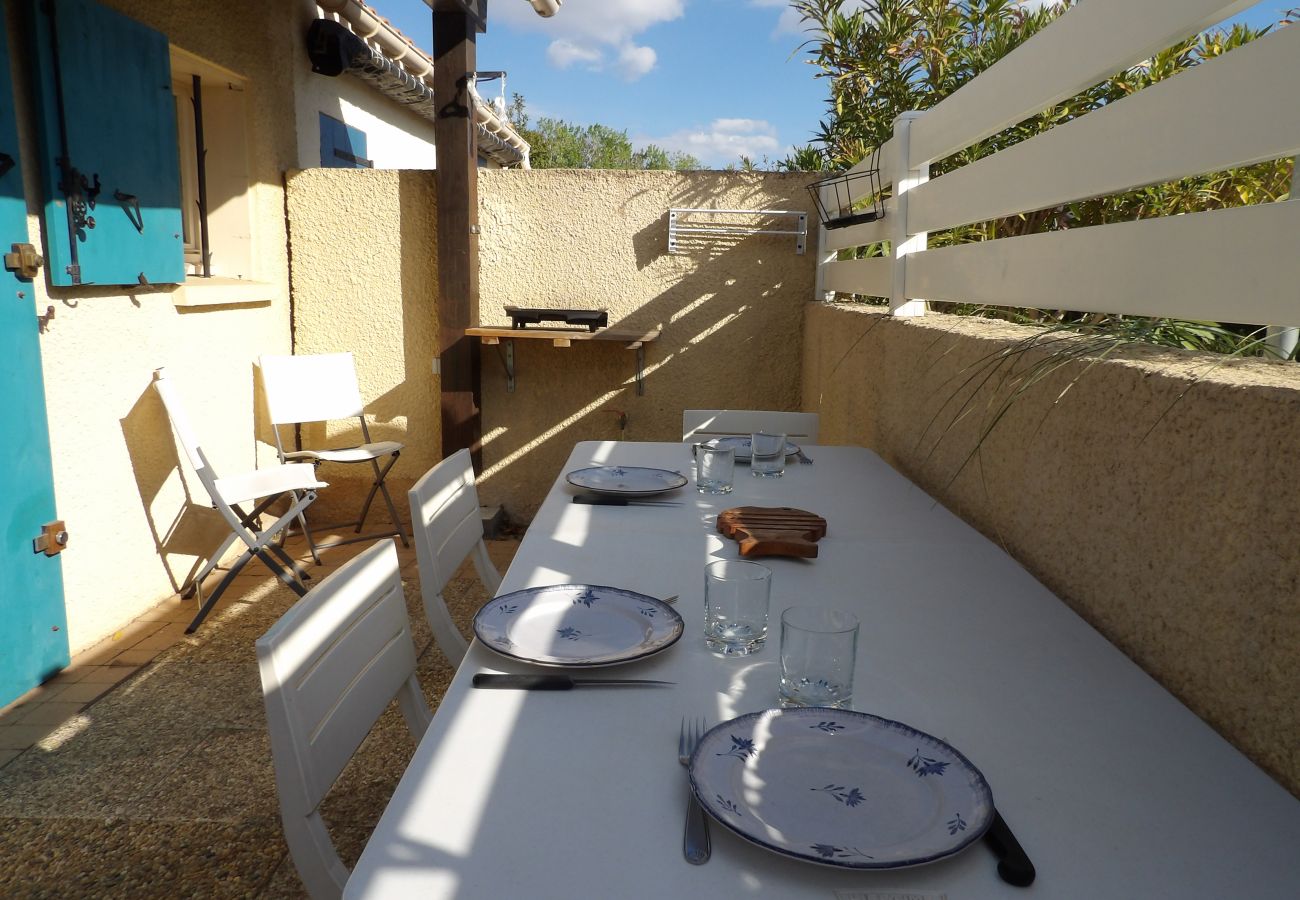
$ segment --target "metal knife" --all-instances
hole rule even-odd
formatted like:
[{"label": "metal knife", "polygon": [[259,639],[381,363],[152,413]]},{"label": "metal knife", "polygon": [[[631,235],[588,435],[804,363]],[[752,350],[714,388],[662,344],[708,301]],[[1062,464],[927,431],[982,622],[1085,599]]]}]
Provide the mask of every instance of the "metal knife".
[{"label": "metal knife", "polygon": [[607,687],[672,685],[676,682],[642,679],[578,679],[565,675],[545,675],[478,673],[473,676],[472,686],[479,688],[563,691],[581,687]]},{"label": "metal knife", "polygon": [[680,501],[661,501],[610,496],[574,495],[572,503],[591,505],[624,506],[632,505],[645,506],[677,506],[681,505]]},{"label": "metal knife", "polygon": [[1014,886],[1027,887],[1036,879],[1036,869],[999,812],[995,809],[993,822],[983,837],[999,860],[997,871],[1002,880]]}]

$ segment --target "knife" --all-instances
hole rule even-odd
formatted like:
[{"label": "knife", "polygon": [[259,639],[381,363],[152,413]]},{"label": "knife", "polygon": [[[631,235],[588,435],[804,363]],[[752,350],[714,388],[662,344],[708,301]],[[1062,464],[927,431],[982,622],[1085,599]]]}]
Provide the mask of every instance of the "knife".
[{"label": "knife", "polygon": [[572,502],[578,504],[620,506],[634,505],[649,506],[676,506],[681,505],[679,501],[660,501],[624,498],[625,497],[606,496],[574,495]]},{"label": "knife", "polygon": [[543,675],[478,673],[473,676],[472,685],[476,688],[539,690],[562,691],[582,687],[672,685],[676,682],[641,679],[576,679],[566,675]]},{"label": "knife", "polygon": [[1035,881],[1036,871],[1034,866],[999,812],[995,808],[993,821],[983,838],[999,859],[997,870],[1002,880],[1014,886],[1027,887]]}]

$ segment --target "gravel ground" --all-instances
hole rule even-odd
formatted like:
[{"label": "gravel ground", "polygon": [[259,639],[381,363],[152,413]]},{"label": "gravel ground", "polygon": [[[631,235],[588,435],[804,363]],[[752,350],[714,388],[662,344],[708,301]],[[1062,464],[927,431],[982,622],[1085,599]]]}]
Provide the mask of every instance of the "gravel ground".
[{"label": "gravel ground", "polygon": [[[305,897],[283,839],[253,642],[295,601],[295,595],[270,576],[242,575],[197,634],[182,639],[0,771],[0,897]],[[353,866],[416,746],[395,706],[386,712],[321,807],[343,861]],[[402,572],[419,659],[418,676],[431,707],[436,707],[454,670],[433,642],[423,614],[413,550],[401,550]],[[468,637],[470,620],[487,596],[467,563],[444,592],[454,617]],[[331,550],[311,573],[317,580],[363,547],[355,545]],[[501,572],[507,568],[518,544],[513,541],[492,541],[488,547]]]}]

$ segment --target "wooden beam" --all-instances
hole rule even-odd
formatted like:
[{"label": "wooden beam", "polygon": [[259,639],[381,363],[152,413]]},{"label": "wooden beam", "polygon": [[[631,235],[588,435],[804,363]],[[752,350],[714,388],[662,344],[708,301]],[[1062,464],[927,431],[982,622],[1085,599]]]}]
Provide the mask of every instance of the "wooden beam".
[{"label": "wooden beam", "polygon": [[478,341],[467,337],[464,332],[476,319],[478,302],[477,175],[477,144],[467,87],[467,74],[476,70],[476,23],[465,12],[438,11],[434,12],[434,94],[438,109],[435,124],[437,205],[438,315],[440,353],[442,448],[444,457],[464,448],[470,448],[476,469],[481,470],[481,376]]}]

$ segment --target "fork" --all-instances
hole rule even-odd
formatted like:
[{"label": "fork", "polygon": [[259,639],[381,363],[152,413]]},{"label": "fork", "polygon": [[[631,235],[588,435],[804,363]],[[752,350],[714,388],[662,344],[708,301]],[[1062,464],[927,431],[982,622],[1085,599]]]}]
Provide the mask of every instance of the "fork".
[{"label": "fork", "polygon": [[[704,812],[693,791],[688,793],[688,805],[683,843],[683,850],[686,860],[692,864],[699,865],[707,862],[711,854],[711,848],[707,822]],[[679,737],[678,756],[681,766],[688,767],[692,753],[706,730],[704,719],[689,720],[683,716]]]},{"label": "fork", "polygon": [[800,464],[806,464],[810,465],[813,464],[813,460],[804,453],[802,449],[798,449],[795,454]]}]

